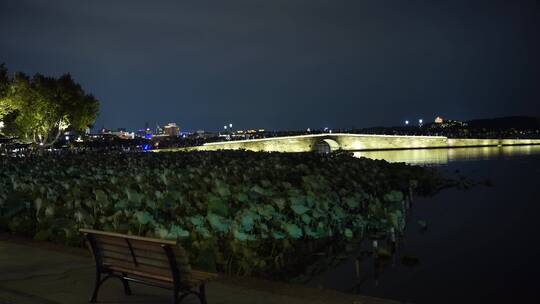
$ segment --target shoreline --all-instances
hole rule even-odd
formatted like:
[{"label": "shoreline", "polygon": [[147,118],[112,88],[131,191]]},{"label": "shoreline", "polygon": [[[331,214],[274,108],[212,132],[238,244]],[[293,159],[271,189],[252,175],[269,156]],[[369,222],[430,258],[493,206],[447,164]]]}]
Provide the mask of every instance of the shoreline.
[{"label": "shoreline", "polygon": [[[0,300],[10,300],[16,303],[86,303],[91,290],[94,277],[94,265],[90,254],[86,249],[56,244],[45,241],[40,241],[0,231],[0,249],[5,253],[0,260],[0,268],[10,270],[0,274]],[[349,294],[330,289],[315,288],[299,285],[247,276],[241,277],[220,275],[220,279],[209,284],[208,289],[209,303],[286,303],[299,304],[318,303],[393,304],[404,303],[399,301],[359,295]],[[114,283],[105,284],[99,300],[111,303],[141,302],[150,301],[154,303],[168,303],[170,299],[169,291],[138,285],[135,294],[128,297],[123,294],[123,290]],[[17,267],[17,265],[32,265],[31,270],[27,271],[26,267]],[[51,285],[62,291],[50,290]],[[49,259],[52,263],[41,263]]]}]

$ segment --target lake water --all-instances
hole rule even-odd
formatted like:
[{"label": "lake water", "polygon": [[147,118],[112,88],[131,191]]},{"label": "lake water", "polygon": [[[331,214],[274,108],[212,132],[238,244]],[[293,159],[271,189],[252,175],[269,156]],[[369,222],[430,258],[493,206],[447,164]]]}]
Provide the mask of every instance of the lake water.
[{"label": "lake water", "polygon": [[[416,197],[408,219],[408,225],[395,257],[377,271],[372,257],[362,263],[359,277],[356,272],[355,256],[314,279],[309,284],[343,291],[399,300],[415,303],[540,303],[540,196],[540,146],[516,146],[510,147],[471,148],[369,152],[358,152],[357,156],[437,166],[445,173],[451,175],[457,170],[462,174],[479,181],[489,179],[493,186],[477,186],[469,190],[447,189],[433,197]],[[413,266],[402,265],[400,258],[403,254],[417,257],[419,262]],[[421,230],[418,220],[427,221],[427,230]]]}]

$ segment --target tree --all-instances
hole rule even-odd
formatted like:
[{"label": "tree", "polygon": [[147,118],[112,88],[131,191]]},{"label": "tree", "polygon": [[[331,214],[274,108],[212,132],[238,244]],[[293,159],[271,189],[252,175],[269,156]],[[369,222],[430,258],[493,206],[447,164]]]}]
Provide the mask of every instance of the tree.
[{"label": "tree", "polygon": [[98,113],[99,102],[91,95],[85,93],[81,86],[75,82],[68,73],[58,78],[47,77],[38,73],[31,78],[21,73],[17,73],[11,78],[6,76],[0,83],[7,83],[7,91],[0,95],[0,120],[4,121],[4,131],[6,135],[16,136],[22,141],[35,143],[40,146],[49,146],[55,143],[63,132],[68,130],[83,131],[92,125]]},{"label": "tree", "polygon": [[[7,101],[5,97],[8,91],[9,85],[9,80],[7,72],[7,70],[4,64],[0,64],[0,122],[3,122],[3,118],[9,111],[8,105]],[[1,130],[1,126],[2,128],[4,124],[0,125],[0,132]]]},{"label": "tree", "polygon": [[4,64],[0,64],[0,135],[2,135],[3,130],[5,126],[4,118],[12,109],[11,105],[6,98],[9,88],[10,79],[9,78],[7,69]]}]

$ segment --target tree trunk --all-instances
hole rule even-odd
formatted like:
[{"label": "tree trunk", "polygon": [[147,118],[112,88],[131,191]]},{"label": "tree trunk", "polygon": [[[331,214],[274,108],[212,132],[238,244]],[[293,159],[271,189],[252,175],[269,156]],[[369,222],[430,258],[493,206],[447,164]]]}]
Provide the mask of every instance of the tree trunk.
[{"label": "tree trunk", "polygon": [[60,136],[62,131],[60,127],[60,123],[59,121],[56,125],[56,133],[53,139],[49,143],[49,136],[50,132],[44,132],[45,134],[44,136],[38,135],[39,141],[40,142],[36,141],[35,134],[34,137],[34,141],[38,146],[42,148],[46,148],[51,146],[55,144],[58,140]]}]

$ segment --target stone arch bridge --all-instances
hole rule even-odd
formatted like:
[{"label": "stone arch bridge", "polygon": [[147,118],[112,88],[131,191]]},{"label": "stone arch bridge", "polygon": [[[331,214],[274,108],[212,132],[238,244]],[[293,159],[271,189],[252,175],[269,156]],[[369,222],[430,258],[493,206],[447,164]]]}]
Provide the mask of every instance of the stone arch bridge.
[{"label": "stone arch bridge", "polygon": [[441,136],[411,136],[389,135],[356,134],[340,133],[326,133],[322,134],[291,136],[248,140],[229,141],[212,143],[208,143],[197,147],[193,147],[194,150],[235,150],[242,149],[254,151],[299,152],[317,151],[320,152],[330,152],[339,150],[352,151],[379,150],[404,149],[435,148],[489,146],[517,145],[540,144],[540,139],[453,139]]}]

